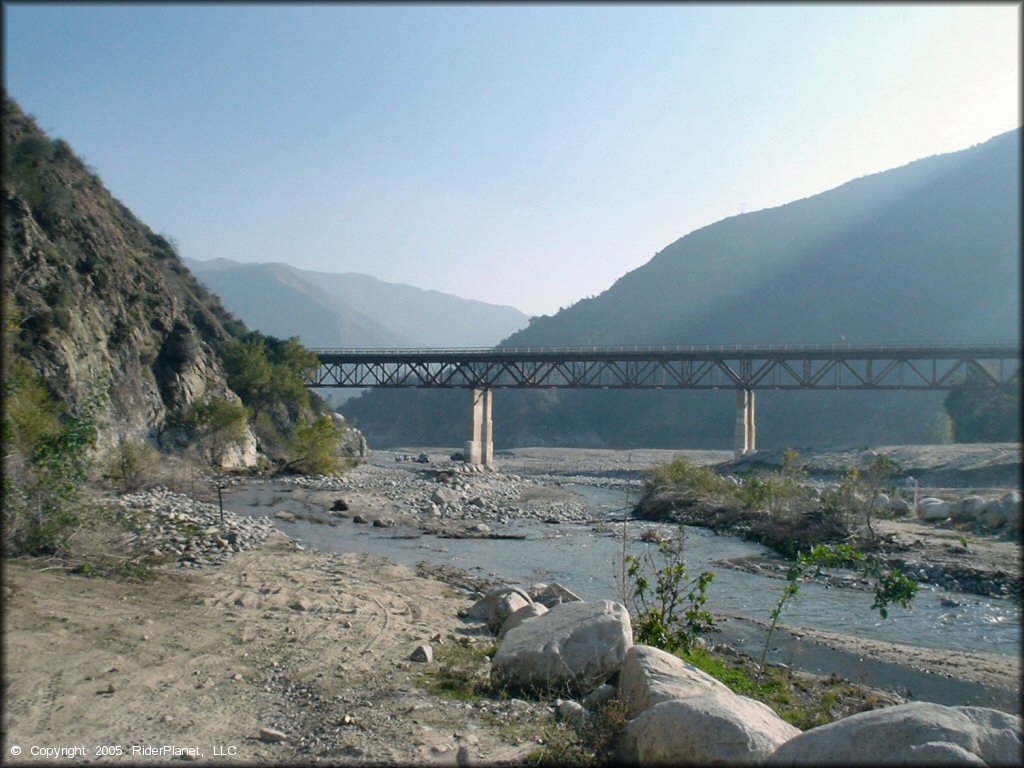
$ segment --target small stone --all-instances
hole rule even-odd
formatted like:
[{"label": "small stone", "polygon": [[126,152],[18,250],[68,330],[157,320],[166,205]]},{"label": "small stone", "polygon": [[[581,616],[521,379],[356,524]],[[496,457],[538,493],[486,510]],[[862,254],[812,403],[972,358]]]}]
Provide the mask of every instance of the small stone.
[{"label": "small stone", "polygon": [[421,644],[415,648],[410,657],[411,661],[429,663],[433,660],[433,654],[432,647],[428,644]]},{"label": "small stone", "polygon": [[284,733],[275,729],[267,728],[261,728],[259,734],[259,739],[267,743],[282,742],[287,740],[288,736]]}]

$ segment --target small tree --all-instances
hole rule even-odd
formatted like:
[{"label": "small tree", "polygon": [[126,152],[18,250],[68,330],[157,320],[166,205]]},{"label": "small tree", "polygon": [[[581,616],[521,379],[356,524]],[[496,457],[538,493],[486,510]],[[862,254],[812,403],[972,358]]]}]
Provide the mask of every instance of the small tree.
[{"label": "small tree", "polygon": [[866,526],[872,541],[877,537],[872,525],[872,519],[877,505],[878,497],[883,487],[888,487],[893,479],[901,470],[899,464],[885,455],[876,455],[862,477],[866,497],[863,503],[863,514]]},{"label": "small tree", "polygon": [[951,421],[954,441],[959,443],[986,442],[1017,442],[1021,440],[1020,401],[1019,387],[1011,386],[996,389],[979,386],[987,376],[979,367],[970,367],[958,388],[950,390],[942,404]]},{"label": "small tree", "polygon": [[787,571],[787,582],[776,604],[770,614],[771,622],[768,628],[759,665],[759,674],[763,669],[771,638],[779,623],[785,604],[799,593],[799,581],[806,576],[808,570],[813,568],[812,579],[817,578],[825,567],[852,567],[860,569],[865,576],[875,579],[874,601],[869,609],[878,610],[882,619],[887,619],[889,606],[895,604],[909,608],[918,590],[918,584],[901,572],[893,569],[885,570],[878,561],[847,545],[841,545],[816,545],[808,553],[799,553],[796,564]]},{"label": "small tree", "polygon": [[204,459],[213,467],[217,468],[221,467],[229,449],[244,440],[248,421],[248,411],[242,404],[217,397],[210,397],[205,400],[190,404],[185,413],[184,420],[194,434],[199,438]]},{"label": "small tree", "polygon": [[786,514],[796,512],[796,507],[800,498],[800,490],[808,474],[800,461],[800,454],[795,449],[786,449],[783,456],[783,465],[781,471],[768,474],[764,476],[751,473],[744,477],[742,483],[736,490],[736,497],[743,508],[753,511],[765,509],[772,518],[779,519]]},{"label": "small tree", "polygon": [[262,338],[253,338],[245,341],[233,340],[226,345],[222,356],[230,387],[251,410],[254,418],[273,402],[272,392],[274,372],[267,356],[266,344]]},{"label": "small tree", "polygon": [[[5,522],[4,543],[7,554],[54,555],[60,557],[66,553],[68,541],[78,524],[78,493],[90,467],[90,454],[96,440],[96,415],[100,402],[99,396],[93,393],[74,406],[51,427],[41,428],[40,433],[24,427],[30,423],[51,423],[41,413],[23,414],[5,414],[5,437],[12,433],[20,443],[20,449],[28,453],[5,455],[5,472],[11,468],[15,458],[20,456],[22,463],[15,477],[5,476],[4,489]],[[45,409],[45,403],[33,395],[28,403],[29,410]],[[39,382],[30,374],[26,382]]]},{"label": "small tree", "polygon": [[656,562],[649,544],[642,558],[631,555],[626,555],[627,575],[632,581],[633,589],[628,596],[632,606],[634,634],[636,641],[672,652],[680,649],[688,653],[698,635],[710,630],[714,625],[713,617],[704,607],[707,587],[713,579],[713,572],[706,571],[688,580],[683,554],[683,535],[673,539],[659,541],[656,546],[661,563]]},{"label": "small tree", "polygon": [[826,514],[838,520],[844,526],[849,525],[854,518],[858,509],[857,491],[860,479],[860,471],[854,467],[849,467],[844,471],[837,488],[829,490],[822,494],[821,499],[822,510]]},{"label": "small tree", "polygon": [[329,416],[324,415],[311,422],[296,424],[289,445],[293,458],[286,464],[285,469],[301,469],[306,472],[320,474],[333,474],[341,471],[341,463],[337,455],[344,432],[336,428]]}]

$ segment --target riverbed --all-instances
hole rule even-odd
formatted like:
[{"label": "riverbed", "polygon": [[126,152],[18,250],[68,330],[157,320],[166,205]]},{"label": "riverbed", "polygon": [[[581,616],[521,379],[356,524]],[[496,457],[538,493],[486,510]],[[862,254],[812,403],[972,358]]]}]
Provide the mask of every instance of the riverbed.
[{"label": "riverbed", "polygon": [[[276,526],[308,548],[333,552],[367,552],[412,565],[421,561],[457,567],[485,579],[525,585],[556,580],[585,599],[620,599],[623,554],[642,556],[652,548],[639,537],[654,526],[629,519],[627,512],[637,498],[642,466],[662,457],[628,454],[600,462],[574,451],[566,451],[562,460],[548,454],[498,457],[498,472],[466,477],[462,495],[492,506],[489,513],[471,511],[458,522],[479,526],[484,519],[485,535],[451,538],[423,533],[423,517],[436,521],[436,513],[424,512],[423,500],[437,484],[428,467],[394,459],[390,452],[378,453],[326,492],[349,501],[347,515],[328,515],[323,488],[318,496],[290,482],[256,481],[237,486],[225,495],[225,508],[245,516],[284,513],[295,519],[275,519]],[[996,705],[1019,712],[1016,690],[1004,692],[870,659],[858,652],[858,641],[994,655],[995,662],[1019,658],[1021,641],[1020,606],[1012,600],[971,595],[923,585],[911,609],[893,608],[886,620],[870,609],[871,592],[807,582],[785,607],[783,621],[794,633],[777,632],[768,659],[822,674],[835,673],[920,697],[951,703]],[[698,528],[666,526],[664,535],[684,535],[687,568],[692,577],[707,569],[716,574],[708,589],[708,607],[719,619],[720,631],[714,639],[757,657],[764,642],[764,627],[784,585],[782,580],[728,566],[736,560],[779,561],[764,546]],[[851,637],[851,648],[824,651],[800,629]],[[387,518],[388,526],[355,522],[375,516]],[[446,466],[443,456],[433,456],[431,467]]]}]

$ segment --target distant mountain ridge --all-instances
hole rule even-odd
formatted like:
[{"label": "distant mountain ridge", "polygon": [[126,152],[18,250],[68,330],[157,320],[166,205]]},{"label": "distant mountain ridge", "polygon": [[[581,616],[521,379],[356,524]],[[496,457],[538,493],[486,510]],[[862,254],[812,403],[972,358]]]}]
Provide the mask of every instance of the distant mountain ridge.
[{"label": "distant mountain ridge", "polygon": [[381,280],[365,274],[317,272],[299,269],[282,263],[245,264],[223,259],[204,261],[186,259],[189,269],[249,326],[278,337],[299,336],[307,347],[435,347],[492,346],[528,323],[528,316],[513,307],[489,304],[440,292]]},{"label": "distant mountain ridge", "polygon": [[[1019,128],[962,151],[922,159],[896,169],[856,179],[834,189],[778,207],[728,218],[685,235],[605,290],[552,316],[541,316],[503,342],[504,346],[643,344],[902,343],[994,341],[1020,343],[1020,136]],[[736,404],[733,392],[500,392],[493,403],[497,447],[537,444],[625,447],[731,448]],[[941,408],[942,393],[788,392],[758,392],[758,434],[760,447],[830,446],[927,442],[935,437],[934,418]],[[460,444],[464,416],[459,393],[412,393],[375,391],[349,402],[343,411],[359,421],[372,444]],[[431,419],[419,410],[436,409]]]}]

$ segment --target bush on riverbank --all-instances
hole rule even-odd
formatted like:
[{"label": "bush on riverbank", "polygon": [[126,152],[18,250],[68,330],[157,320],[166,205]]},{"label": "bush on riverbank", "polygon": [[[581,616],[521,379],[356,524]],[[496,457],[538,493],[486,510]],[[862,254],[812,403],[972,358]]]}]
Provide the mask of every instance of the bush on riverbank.
[{"label": "bush on riverbank", "polygon": [[885,457],[878,457],[867,472],[848,471],[836,488],[819,494],[808,484],[797,451],[787,450],[781,470],[726,479],[706,467],[695,467],[681,458],[652,470],[645,481],[641,497],[634,509],[635,518],[679,522],[734,534],[756,541],[791,559],[821,544],[851,543],[860,549],[871,551],[878,547],[879,541],[871,525],[874,518],[879,516],[875,500],[899,468]]}]

